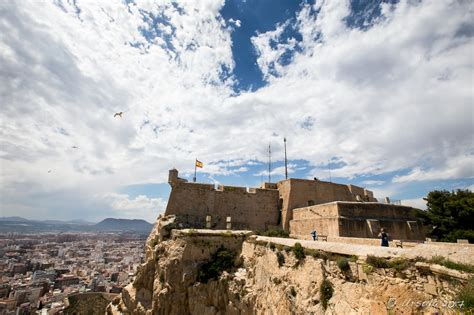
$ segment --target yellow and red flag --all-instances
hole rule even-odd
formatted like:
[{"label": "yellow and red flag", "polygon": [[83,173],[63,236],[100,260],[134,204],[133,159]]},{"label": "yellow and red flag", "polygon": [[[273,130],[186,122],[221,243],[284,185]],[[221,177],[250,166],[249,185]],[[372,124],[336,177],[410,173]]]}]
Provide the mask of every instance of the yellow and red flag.
[{"label": "yellow and red flag", "polygon": [[195,164],[196,167],[203,168],[203,163],[200,161],[196,159]]}]

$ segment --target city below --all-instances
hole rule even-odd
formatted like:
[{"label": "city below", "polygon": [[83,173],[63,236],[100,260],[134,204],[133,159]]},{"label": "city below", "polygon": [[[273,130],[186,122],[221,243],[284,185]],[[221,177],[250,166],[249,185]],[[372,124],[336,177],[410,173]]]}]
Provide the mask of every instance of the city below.
[{"label": "city below", "polygon": [[[17,219],[1,220],[0,241],[0,314],[52,314],[61,313],[68,305],[68,298],[79,293],[100,292],[109,299],[121,292],[123,287],[130,283],[139,265],[143,262],[145,241],[151,227],[144,226],[145,230],[126,231],[122,228],[105,226],[103,231],[75,231],[65,232],[63,227],[56,231],[31,233],[9,231],[5,226],[21,224],[32,227],[31,222],[37,222],[36,227],[52,223],[21,220]],[[53,222],[57,228],[61,223]]]}]

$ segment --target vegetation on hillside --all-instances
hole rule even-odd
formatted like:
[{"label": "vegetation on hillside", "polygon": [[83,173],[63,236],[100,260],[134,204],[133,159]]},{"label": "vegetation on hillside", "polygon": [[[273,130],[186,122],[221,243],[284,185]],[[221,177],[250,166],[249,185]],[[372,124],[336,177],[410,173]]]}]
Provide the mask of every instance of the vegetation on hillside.
[{"label": "vegetation on hillside", "polygon": [[256,235],[258,235],[272,237],[289,238],[289,233],[281,229],[267,229],[269,230],[261,231],[256,231]]},{"label": "vegetation on hillside", "polygon": [[324,279],[321,284],[320,287],[320,300],[324,309],[326,309],[329,301],[330,300],[332,296],[334,291],[333,286],[329,280],[325,279]]},{"label": "vegetation on hillside", "polygon": [[292,249],[293,253],[294,253],[295,257],[298,261],[299,264],[305,257],[306,257],[304,249],[300,243],[298,242],[297,242]]},{"label": "vegetation on hillside", "polygon": [[234,266],[234,261],[237,254],[232,251],[227,250],[221,247],[213,254],[211,260],[203,265],[201,267],[198,272],[198,281],[203,283],[207,283],[211,279],[215,279],[219,277],[223,271],[232,269]]},{"label": "vegetation on hillside", "polygon": [[432,229],[427,236],[438,239],[439,241],[454,242],[458,239],[468,239],[470,243],[474,243],[474,192],[467,190],[459,190],[450,192],[445,190],[441,191],[436,190],[429,193],[425,199],[427,202],[427,211],[419,210],[415,211],[424,225],[430,225]]},{"label": "vegetation on hillside", "polygon": [[372,255],[368,255],[366,259],[367,264],[368,264],[376,268],[388,268],[388,261],[386,258],[374,256]]},{"label": "vegetation on hillside", "polygon": [[462,306],[464,311],[465,310],[474,311],[474,278],[471,278],[465,286],[458,292],[457,298],[460,302],[461,300],[463,304]]},{"label": "vegetation on hillside", "polygon": [[371,266],[377,268],[392,268],[398,271],[401,271],[406,269],[413,265],[416,262],[423,262],[431,264],[436,264],[441,265],[447,268],[464,272],[474,273],[474,265],[463,263],[453,261],[441,256],[435,256],[429,259],[426,259],[422,257],[416,257],[414,260],[410,261],[404,258],[397,258],[387,259],[387,258],[368,255],[366,259],[366,263]]},{"label": "vegetation on hillside", "polygon": [[422,261],[429,263],[441,265],[447,268],[451,269],[465,272],[474,273],[474,265],[456,262],[450,260],[444,257],[440,256],[435,256],[428,260],[420,259],[417,260]]},{"label": "vegetation on hillside", "polygon": [[278,264],[280,267],[284,265],[285,261],[285,256],[279,251],[276,253],[277,259]]},{"label": "vegetation on hillside", "polygon": [[349,260],[345,257],[339,257],[336,262],[338,266],[342,272],[346,272],[350,270]]}]

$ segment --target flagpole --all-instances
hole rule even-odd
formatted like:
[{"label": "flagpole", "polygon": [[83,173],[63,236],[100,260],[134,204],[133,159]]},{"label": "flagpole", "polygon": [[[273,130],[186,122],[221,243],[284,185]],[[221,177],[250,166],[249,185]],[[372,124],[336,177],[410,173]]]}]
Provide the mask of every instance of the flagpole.
[{"label": "flagpole", "polygon": [[268,178],[270,184],[271,182],[271,144],[269,143],[268,151],[269,155],[268,172]]},{"label": "flagpole", "polygon": [[193,179],[193,182],[196,182],[197,166],[197,157],[195,160],[195,171]]},{"label": "flagpole", "polygon": [[287,162],[287,157],[286,142],[286,136],[284,139],[284,143],[285,159],[285,179],[288,179],[288,175]]},{"label": "flagpole", "polygon": [[330,182],[332,182],[331,173],[330,160],[328,160],[328,166],[329,176]]}]

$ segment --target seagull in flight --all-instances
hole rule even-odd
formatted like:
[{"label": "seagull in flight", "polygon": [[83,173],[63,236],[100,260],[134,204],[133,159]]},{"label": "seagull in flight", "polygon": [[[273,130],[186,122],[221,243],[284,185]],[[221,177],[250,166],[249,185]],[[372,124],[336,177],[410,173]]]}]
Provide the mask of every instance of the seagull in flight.
[{"label": "seagull in flight", "polygon": [[49,170],[48,169],[48,173],[51,173],[53,171]]},{"label": "seagull in flight", "polygon": [[120,116],[121,119],[122,117],[123,112],[118,112],[114,114],[114,119],[116,116]]},{"label": "seagull in flight", "polygon": [[70,148],[77,149],[79,148],[77,146],[73,146]]}]

